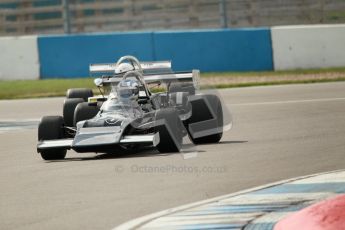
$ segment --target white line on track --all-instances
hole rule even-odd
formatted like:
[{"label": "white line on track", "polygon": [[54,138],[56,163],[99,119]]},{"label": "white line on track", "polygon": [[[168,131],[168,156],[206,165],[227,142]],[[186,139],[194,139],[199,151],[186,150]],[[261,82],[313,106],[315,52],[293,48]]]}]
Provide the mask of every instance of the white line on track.
[{"label": "white line on track", "polygon": [[17,123],[23,122],[21,123],[28,122],[38,122],[41,120],[39,119],[0,119],[0,122],[19,122]]},{"label": "white line on track", "polygon": [[295,100],[280,101],[264,102],[246,103],[229,104],[232,106],[243,106],[268,105],[283,104],[300,103],[318,102],[322,102],[337,101],[345,101],[345,98],[321,98],[319,99],[313,99]]},{"label": "white line on track", "polygon": [[0,119],[0,134],[5,133],[9,131],[14,131],[32,129],[36,129],[38,126],[39,120],[33,119],[12,120],[8,119]]}]

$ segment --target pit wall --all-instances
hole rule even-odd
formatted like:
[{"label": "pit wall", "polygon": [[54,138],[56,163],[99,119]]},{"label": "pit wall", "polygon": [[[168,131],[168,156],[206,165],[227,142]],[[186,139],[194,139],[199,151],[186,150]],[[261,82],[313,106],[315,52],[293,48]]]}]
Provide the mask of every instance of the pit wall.
[{"label": "pit wall", "polygon": [[288,26],[268,28],[255,28],[177,31],[109,33],[100,34],[67,35],[45,36],[15,37],[0,37],[0,80],[15,79],[37,79],[89,77],[88,69],[89,63],[101,63],[114,62],[123,55],[134,55],[141,61],[162,60],[172,60],[174,70],[179,71],[199,69],[203,72],[243,71],[262,71],[313,68],[336,67],[345,66],[345,24],[338,25]]},{"label": "pit wall", "polygon": [[11,80],[38,79],[40,75],[40,66],[38,52],[37,36],[23,36],[21,37],[0,37],[0,80]]},{"label": "pit wall", "polygon": [[319,25],[297,26],[293,26],[273,27],[271,28],[274,68],[276,70],[301,69],[323,68],[334,67],[341,67],[345,66],[345,24],[339,25]]}]

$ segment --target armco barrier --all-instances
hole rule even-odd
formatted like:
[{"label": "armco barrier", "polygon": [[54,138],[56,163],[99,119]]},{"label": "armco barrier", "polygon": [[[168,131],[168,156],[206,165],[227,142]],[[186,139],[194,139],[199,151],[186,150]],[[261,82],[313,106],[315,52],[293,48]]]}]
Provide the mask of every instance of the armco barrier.
[{"label": "armco barrier", "polygon": [[62,78],[85,77],[89,75],[88,67],[90,63],[114,62],[120,57],[124,55],[132,55],[136,56],[141,60],[153,60],[152,39],[152,33],[134,33],[93,34],[77,35],[47,36],[42,36],[38,38],[39,53],[41,62],[41,78]]},{"label": "armco barrier", "polygon": [[260,28],[256,29],[238,29],[198,31],[166,32],[158,32],[154,33],[154,49],[156,59],[172,59],[174,69],[181,70],[186,70],[194,68],[204,71],[250,71],[273,70],[270,30],[265,28]]},{"label": "armco barrier", "polygon": [[272,42],[274,61],[274,70],[302,69],[336,67],[340,67],[345,66],[345,24],[339,25],[319,25],[297,26],[292,26],[272,27],[271,31],[272,35]]},{"label": "armco barrier", "polygon": [[145,61],[152,60],[172,60],[174,70],[181,71],[195,68],[204,71],[242,71],[273,70],[270,30],[265,28],[253,29],[215,30],[180,31],[181,32],[152,32],[130,33],[94,34],[62,36],[44,36],[38,38],[39,50],[41,65],[41,78],[72,77],[83,77],[88,76],[88,65],[91,63],[108,62],[114,62],[120,57],[127,54],[136,56],[141,60]]},{"label": "armco barrier", "polygon": [[37,44],[37,36],[25,36],[21,37],[0,37],[0,80],[28,80],[39,79],[39,62]]}]

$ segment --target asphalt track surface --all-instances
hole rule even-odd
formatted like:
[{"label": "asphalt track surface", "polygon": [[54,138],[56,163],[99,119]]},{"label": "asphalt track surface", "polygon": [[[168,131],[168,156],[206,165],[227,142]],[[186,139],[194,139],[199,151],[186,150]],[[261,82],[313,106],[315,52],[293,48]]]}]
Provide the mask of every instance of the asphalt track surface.
[{"label": "asphalt track surface", "polygon": [[[225,134],[220,144],[215,144],[198,146],[198,156],[185,161],[180,154],[161,155],[153,150],[115,155],[78,154],[70,150],[65,161],[44,162],[36,152],[37,136],[36,123],[40,116],[61,114],[63,98],[24,100],[0,101],[0,229],[109,229],[128,220],[165,209],[213,197],[288,178],[345,168],[345,83],[331,83],[244,88],[219,90],[234,119],[233,129]],[[15,127],[22,124],[22,128]]]}]

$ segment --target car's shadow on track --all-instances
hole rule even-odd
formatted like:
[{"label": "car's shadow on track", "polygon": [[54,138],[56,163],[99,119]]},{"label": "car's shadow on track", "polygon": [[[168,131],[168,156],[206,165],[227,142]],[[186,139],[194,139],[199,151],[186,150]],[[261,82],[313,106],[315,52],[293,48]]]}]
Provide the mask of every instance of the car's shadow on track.
[{"label": "car's shadow on track", "polygon": [[[126,150],[122,149],[117,152],[111,153],[100,153],[90,156],[83,156],[82,152],[79,157],[66,157],[66,158],[62,160],[46,161],[47,163],[62,162],[85,161],[101,160],[114,159],[133,158],[152,157],[161,157],[175,155],[181,155],[182,158],[184,154],[195,153],[199,153],[206,152],[206,151],[198,149],[197,150],[197,145],[195,148],[191,148],[191,150],[189,151],[169,153],[162,153],[158,152],[155,148],[150,148],[134,149]],[[249,141],[221,141],[221,142],[214,144],[200,144],[203,145],[226,145],[246,143]]]},{"label": "car's shadow on track", "polygon": [[[122,150],[121,152],[115,153],[100,153],[93,156],[83,156],[81,152],[80,156],[82,157],[66,157],[66,158],[62,160],[46,161],[47,163],[60,162],[81,161],[103,160],[110,159],[116,159],[131,158],[152,157],[161,157],[175,155],[181,155],[186,153],[182,153],[178,152],[170,153],[159,153],[156,149],[152,148],[146,148],[148,149],[132,150]],[[200,150],[196,152],[205,152],[201,150]]]},{"label": "car's shadow on track", "polygon": [[249,141],[222,141],[218,143],[216,144],[239,144],[246,143]]},{"label": "car's shadow on track", "polygon": [[197,144],[202,146],[205,145],[224,145],[235,144],[239,144],[246,143],[249,141],[221,141],[217,143],[211,143]]}]

